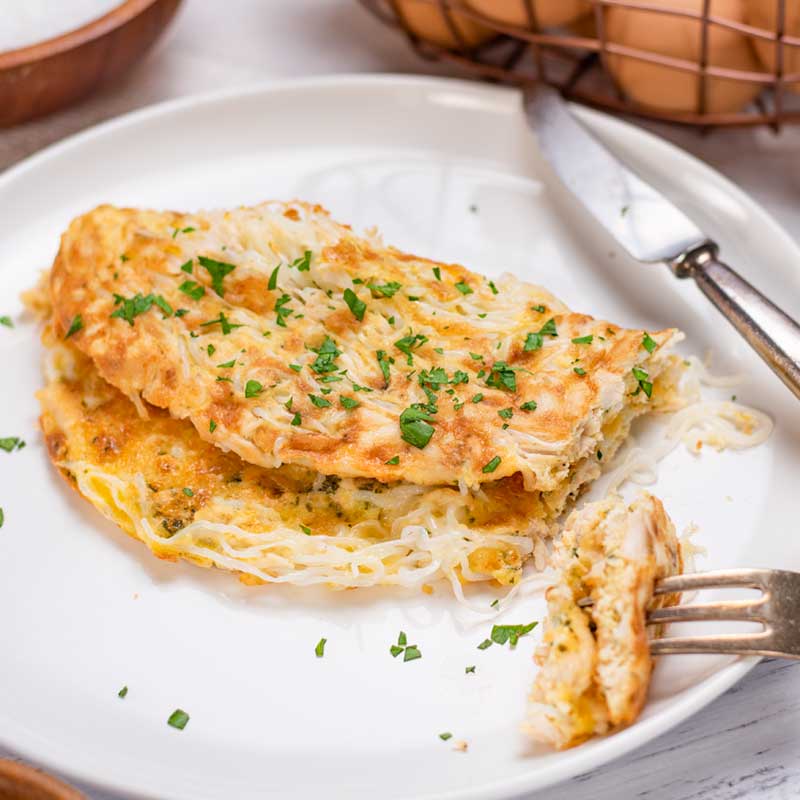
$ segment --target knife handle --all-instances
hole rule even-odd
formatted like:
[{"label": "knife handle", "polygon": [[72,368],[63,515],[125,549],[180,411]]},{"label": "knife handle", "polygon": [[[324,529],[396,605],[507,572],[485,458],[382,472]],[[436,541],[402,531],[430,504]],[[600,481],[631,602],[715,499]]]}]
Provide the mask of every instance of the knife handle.
[{"label": "knife handle", "polygon": [[800,400],[800,325],[732,269],[718,259],[718,246],[712,242],[708,242],[668,263],[675,275],[681,278],[692,278],[706,296],[738,331],[792,392]]}]

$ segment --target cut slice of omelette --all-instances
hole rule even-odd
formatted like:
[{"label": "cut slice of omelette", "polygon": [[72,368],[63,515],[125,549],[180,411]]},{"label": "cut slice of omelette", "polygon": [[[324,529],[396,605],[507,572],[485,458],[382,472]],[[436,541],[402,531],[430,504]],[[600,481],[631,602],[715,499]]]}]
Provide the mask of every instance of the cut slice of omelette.
[{"label": "cut slice of omelette", "polygon": [[102,379],[89,360],[67,342],[55,341],[47,328],[46,386],[39,392],[41,424],[50,458],[71,485],[108,518],[164,559],[186,558],[198,564],[232,570],[246,583],[281,582],[303,585],[321,583],[344,588],[380,585],[418,586],[446,577],[459,594],[461,581],[494,580],[505,586],[517,583],[525,561],[538,552],[539,567],[543,566],[544,540],[551,532],[537,494],[523,492],[519,476],[485,484],[478,493],[462,493],[455,487],[421,487],[397,482],[387,485],[373,480],[325,476],[294,465],[271,469],[251,465],[201,439],[188,421],[171,418],[165,411],[147,406],[145,418],[128,399]]},{"label": "cut slice of omelette", "polygon": [[91,358],[102,376],[141,408],[146,402],[192,422],[202,438],[265,468],[291,463],[330,475],[426,485],[459,483],[470,487],[519,474],[526,488],[565,497],[592,478],[597,458],[611,455],[627,433],[631,419],[652,407],[671,386],[659,377],[670,363],[668,348],[680,335],[675,331],[626,330],[572,311],[545,290],[507,275],[492,281],[454,264],[437,263],[384,246],[376,235],[358,236],[316,205],[269,202],[250,208],[192,214],[101,207],[73,221],[64,235],[51,275],[56,329]]},{"label": "cut slice of omelette", "polygon": [[[554,552],[554,565],[558,571],[558,582],[547,591],[548,609],[543,644],[536,656],[541,668],[535,679],[524,729],[533,739],[562,748],[574,746],[588,738],[634,722],[645,702],[652,666],[645,617],[648,609],[677,604],[678,595],[653,595],[654,581],[682,572],[682,556],[673,525],[659,499],[644,493],[630,505],[617,495],[588,505],[570,514]],[[578,606],[580,599],[591,598],[591,607]]]}]

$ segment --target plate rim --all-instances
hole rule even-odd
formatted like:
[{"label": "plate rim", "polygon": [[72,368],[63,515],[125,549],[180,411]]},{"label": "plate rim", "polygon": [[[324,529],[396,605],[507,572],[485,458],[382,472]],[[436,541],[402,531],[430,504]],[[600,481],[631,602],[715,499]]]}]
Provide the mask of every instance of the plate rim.
[{"label": "plate rim", "polygon": [[[32,171],[47,167],[48,162],[116,131],[138,123],[225,100],[244,100],[249,97],[308,89],[338,89],[382,86],[415,90],[447,89],[491,97],[518,91],[508,87],[487,85],[464,79],[395,73],[367,74],[343,73],[335,75],[263,80],[238,86],[169,99],[124,113],[72,134],[28,156],[0,173],[0,191]],[[418,796],[416,800],[501,800],[548,788],[607,763],[644,745],[673,728],[712,702],[745,676],[762,659],[749,656],[723,666],[686,691],[682,697],[652,717],[640,721],[634,726],[598,740],[585,749],[574,749],[571,761],[542,781],[534,768],[519,775],[464,789],[445,790]],[[793,250],[800,258],[800,246],[761,204],[724,175],[698,158],[659,136],[632,123],[593,109],[576,107],[579,116],[605,129],[610,134],[636,135],[645,143],[681,160],[718,184],[760,217],[760,222],[768,226],[781,247]],[[0,746],[25,759],[90,788],[128,798],[166,798],[150,790],[133,789],[117,782],[113,776],[102,777],[86,768],[74,767],[58,756],[39,753],[32,742],[20,744],[9,740],[0,727]]]}]

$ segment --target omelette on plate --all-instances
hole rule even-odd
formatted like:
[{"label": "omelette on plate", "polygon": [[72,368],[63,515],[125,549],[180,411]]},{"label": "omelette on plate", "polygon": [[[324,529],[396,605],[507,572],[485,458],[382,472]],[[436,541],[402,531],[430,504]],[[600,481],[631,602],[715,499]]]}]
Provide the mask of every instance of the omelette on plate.
[{"label": "omelette on plate", "polygon": [[[644,706],[652,668],[645,617],[649,609],[677,604],[678,595],[653,595],[655,581],[681,572],[684,564],[674,527],[659,500],[645,492],[630,505],[617,495],[585,506],[571,514],[555,547],[553,564],[558,571],[558,582],[547,590],[548,610],[542,647],[536,656],[541,668],[536,675],[524,728],[533,739],[562,748],[573,746],[589,738],[634,721]],[[592,605],[580,606],[580,600],[590,600]]]},{"label": "omelette on plate", "polygon": [[557,516],[568,499],[598,474],[597,459],[611,456],[625,437],[631,422],[672,391],[671,347],[680,337],[679,332],[630,330],[574,312],[542,288],[507,275],[493,282],[458,265],[434,262],[385,246],[377,235],[359,236],[331,219],[322,208],[303,203],[269,202],[250,208],[191,214],[100,207],[72,222],[62,239],[51,278],[55,330],[92,359],[101,376],[141,408],[145,402],[192,422],[201,438],[265,468],[294,464],[328,475],[427,485],[459,484],[469,488],[515,475]]},{"label": "omelette on plate", "polygon": [[233,570],[246,583],[283,582],[351,587],[381,585],[415,586],[444,577],[454,582],[492,579],[503,586],[518,583],[524,562],[539,548],[538,564],[543,565],[543,538],[550,534],[537,518],[537,496],[523,491],[518,477],[485,484],[478,493],[461,493],[455,486],[427,487],[395,482],[387,485],[371,479],[331,477],[290,465],[272,469],[256,466],[201,439],[188,421],[174,419],[160,409],[149,407],[145,418],[129,400],[100,377],[91,362],[72,345],[54,340],[50,328],[46,328],[46,386],[39,392],[41,423],[50,458],[72,485],[101,512],[164,559],[185,558],[199,564]]}]

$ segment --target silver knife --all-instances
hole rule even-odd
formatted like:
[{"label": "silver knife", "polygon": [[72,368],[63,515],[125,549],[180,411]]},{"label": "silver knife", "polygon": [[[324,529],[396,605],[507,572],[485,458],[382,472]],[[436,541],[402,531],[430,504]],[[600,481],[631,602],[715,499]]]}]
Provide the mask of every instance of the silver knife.
[{"label": "silver knife", "polygon": [[742,277],[718,259],[719,247],[672,203],[623,164],[590,134],[572,114],[558,92],[546,86],[538,85],[527,90],[524,95],[525,114],[537,135],[542,152],[567,188],[634,259],[643,262],[665,262],[678,278],[692,278],[701,290],[800,400],[800,326]]}]

